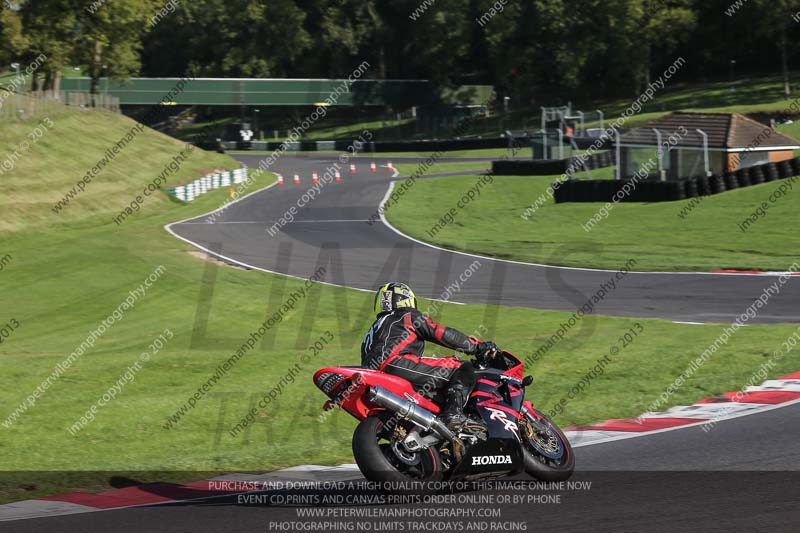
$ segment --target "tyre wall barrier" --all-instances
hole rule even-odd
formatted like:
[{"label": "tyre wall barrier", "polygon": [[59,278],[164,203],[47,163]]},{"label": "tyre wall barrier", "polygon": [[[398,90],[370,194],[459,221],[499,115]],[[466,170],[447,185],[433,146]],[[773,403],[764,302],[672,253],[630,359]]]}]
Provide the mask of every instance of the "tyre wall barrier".
[{"label": "tyre wall barrier", "polygon": [[[702,196],[712,195],[735,189],[779,179],[784,179],[800,175],[800,157],[779,163],[770,163],[726,173],[724,176],[702,176],[663,181],[657,180],[645,180],[634,182],[630,179],[614,180],[567,180],[559,185],[554,194],[555,203],[576,202],[611,202],[615,201],[628,202],[652,202],[673,201]],[[622,189],[627,185],[627,195]]]},{"label": "tyre wall barrier", "polygon": [[248,169],[245,167],[229,171],[225,171],[209,174],[184,185],[179,186],[167,189],[167,192],[171,195],[182,201],[189,202],[211,190],[230,186],[241,183],[247,180],[248,173]]},{"label": "tyre wall barrier", "polygon": [[565,174],[569,170],[573,173],[588,170],[595,170],[616,165],[614,152],[599,152],[584,158],[578,156],[561,160],[501,160],[492,162],[492,172],[496,175],[514,175],[527,176],[558,175]]}]

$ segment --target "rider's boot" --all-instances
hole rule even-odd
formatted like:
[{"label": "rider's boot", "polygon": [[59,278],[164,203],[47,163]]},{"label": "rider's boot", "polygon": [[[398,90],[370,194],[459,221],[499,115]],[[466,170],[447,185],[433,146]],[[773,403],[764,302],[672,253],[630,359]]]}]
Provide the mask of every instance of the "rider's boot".
[{"label": "rider's boot", "polygon": [[463,383],[453,383],[448,388],[446,406],[443,412],[442,418],[444,423],[451,431],[455,431],[467,421],[463,409],[467,402],[470,390]]}]

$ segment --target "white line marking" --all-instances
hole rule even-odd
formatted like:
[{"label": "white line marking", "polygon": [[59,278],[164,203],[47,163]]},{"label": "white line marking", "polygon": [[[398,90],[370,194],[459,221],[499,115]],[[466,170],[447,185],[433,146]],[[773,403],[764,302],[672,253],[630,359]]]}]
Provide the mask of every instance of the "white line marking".
[{"label": "white line marking", "polygon": [[[277,181],[273,183],[250,193],[238,199],[223,205],[214,210],[204,214],[187,218],[182,220],[166,224],[163,228],[174,237],[211,255],[238,265],[255,270],[296,279],[303,280],[308,278],[274,271],[243,262],[213,251],[197,243],[179,235],[172,230],[173,225],[183,224],[195,219],[208,216],[216,212],[227,208],[234,204],[260,192],[265,191],[277,185]],[[373,293],[373,289],[365,289],[322,281],[317,281],[317,283],[337,287],[342,287],[363,292]],[[426,298],[427,300],[458,305],[466,305],[459,302],[442,300],[435,298]]]},{"label": "white line marking", "polygon": [[706,419],[693,423],[667,428],[658,429],[645,432],[630,432],[630,434],[610,437],[586,443],[577,443],[572,445],[573,448],[596,444],[600,444],[614,441],[646,436],[677,430],[700,426],[712,420],[716,423],[724,421],[762,413],[800,403],[800,399],[792,400],[791,401],[773,405],[765,404],[764,409],[756,409],[750,410],[740,413],[733,413],[730,415],[715,419]]},{"label": "white line marking", "polygon": [[[390,181],[389,187],[383,199],[380,203],[378,209],[381,220],[389,229],[405,238],[431,248],[456,254],[493,261],[505,262],[506,263],[541,267],[546,268],[570,270],[590,272],[598,272],[615,273],[619,271],[615,270],[551,265],[513,260],[492,257],[440,247],[424,241],[419,240],[404,233],[389,223],[384,213],[384,206],[388,200],[394,188],[395,184],[398,180]],[[689,275],[734,276],[752,276],[753,274],[730,272],[681,272],[659,271],[631,271],[626,274],[655,275]],[[786,273],[771,272],[758,275],[767,276],[781,276]],[[398,170],[394,169],[393,177],[398,177]]]},{"label": "white line marking", "polygon": [[[210,225],[233,224],[258,224],[262,225],[269,224],[273,224],[280,221],[223,221],[221,222],[181,222],[185,225]],[[341,223],[364,222],[368,222],[368,219],[344,219],[322,220],[299,220],[295,219],[291,224],[298,223]]]},{"label": "white line marking", "polygon": [[[172,230],[172,226],[185,223],[190,220],[208,216],[216,212],[227,208],[234,204],[244,200],[249,197],[256,194],[269,189],[277,185],[277,181],[273,183],[250,193],[243,197],[223,205],[216,209],[207,213],[197,216],[190,217],[179,221],[166,224],[164,227],[166,231],[178,239],[191,245],[211,255],[241,266],[255,270],[296,279],[303,280],[308,278],[278,272],[246,263],[221,254],[213,251],[197,243],[179,235]],[[317,281],[317,283],[338,287],[339,285],[323,281]],[[353,287],[348,287],[356,290],[366,292],[373,292],[372,290]]]},{"label": "white line marking", "polygon": [[701,322],[681,321],[671,321],[674,323],[679,324],[698,325],[706,325],[706,323]]}]

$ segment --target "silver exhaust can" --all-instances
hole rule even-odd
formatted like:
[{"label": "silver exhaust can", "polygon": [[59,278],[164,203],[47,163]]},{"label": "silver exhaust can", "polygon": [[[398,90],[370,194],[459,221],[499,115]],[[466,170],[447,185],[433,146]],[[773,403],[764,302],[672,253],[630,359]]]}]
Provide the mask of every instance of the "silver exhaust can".
[{"label": "silver exhaust can", "polygon": [[371,401],[396,413],[402,418],[410,421],[424,429],[433,431],[442,437],[451,441],[455,440],[456,436],[452,433],[438,417],[428,410],[379,386],[371,386],[369,393]]}]

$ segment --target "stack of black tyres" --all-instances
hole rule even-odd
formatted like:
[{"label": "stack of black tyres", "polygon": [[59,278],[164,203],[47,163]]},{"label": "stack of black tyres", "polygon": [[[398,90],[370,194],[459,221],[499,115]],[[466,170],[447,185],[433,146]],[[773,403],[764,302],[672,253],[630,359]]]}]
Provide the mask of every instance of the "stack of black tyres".
[{"label": "stack of black tyres", "polygon": [[753,184],[751,177],[750,168],[741,168],[735,172],[739,183],[739,187],[747,187]]},{"label": "stack of black tyres", "polygon": [[790,160],[785,160],[778,163],[777,167],[779,179],[784,179],[789,178],[794,176],[794,171]]},{"label": "stack of black tyres", "polygon": [[726,191],[726,185],[724,177],[715,175],[714,175],[709,178],[712,194],[718,194]]},{"label": "stack of black tyres", "polygon": [[794,158],[790,161],[793,171],[792,175],[795,176],[800,176],[800,157],[796,158]]},{"label": "stack of black tyres", "polygon": [[691,178],[697,185],[698,196],[707,196],[712,194],[711,188],[708,176],[699,176],[697,177]]},{"label": "stack of black tyres", "polygon": [[765,179],[765,182],[775,181],[779,179],[778,169],[776,163],[768,163],[762,167]]},{"label": "stack of black tyres", "polygon": [[732,172],[726,172],[724,176],[725,185],[727,190],[731,190],[739,188],[738,180],[736,174]]},{"label": "stack of black tyres", "polygon": [[673,201],[682,200],[686,198],[686,180],[671,180],[666,183],[667,191],[667,201]]},{"label": "stack of black tyres", "polygon": [[700,196],[696,180],[690,178],[683,180],[685,184],[685,192],[687,198],[692,198]]},{"label": "stack of black tyres", "polygon": [[750,168],[751,184],[754,185],[760,184],[765,182],[765,177],[764,172],[761,166],[755,166]]}]

